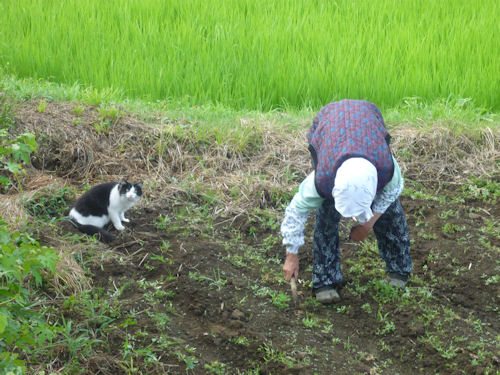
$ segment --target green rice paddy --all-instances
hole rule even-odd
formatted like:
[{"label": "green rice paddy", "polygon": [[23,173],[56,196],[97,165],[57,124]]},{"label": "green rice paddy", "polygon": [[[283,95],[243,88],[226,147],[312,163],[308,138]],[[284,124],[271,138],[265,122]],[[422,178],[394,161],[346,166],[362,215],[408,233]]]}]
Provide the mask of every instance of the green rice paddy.
[{"label": "green rice paddy", "polygon": [[330,101],[343,98],[360,98],[373,101],[383,108],[395,107],[409,97],[428,102],[450,98],[471,98],[475,106],[496,112],[500,111],[500,22],[500,2],[496,0],[401,0],[343,1],[321,0],[105,0],[3,0],[0,4],[0,65],[6,71],[19,77],[31,77],[69,84],[79,83],[85,87],[116,90],[121,96],[150,100],[175,100],[189,105],[212,103],[239,109],[255,110],[318,108]]}]

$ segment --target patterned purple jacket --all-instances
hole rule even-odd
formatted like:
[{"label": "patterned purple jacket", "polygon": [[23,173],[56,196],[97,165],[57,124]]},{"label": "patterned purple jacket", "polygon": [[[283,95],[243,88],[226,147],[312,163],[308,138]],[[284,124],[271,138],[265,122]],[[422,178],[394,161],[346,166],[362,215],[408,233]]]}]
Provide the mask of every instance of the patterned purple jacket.
[{"label": "patterned purple jacket", "polygon": [[377,191],[381,190],[392,178],[394,170],[394,166],[388,143],[390,136],[387,131],[380,111],[375,104],[360,100],[343,100],[338,102],[333,102],[322,108],[315,118],[307,136],[315,170],[315,182],[318,193],[324,198],[332,200],[332,192],[337,171],[344,160],[353,157],[362,157],[370,161],[377,168],[378,180]]}]

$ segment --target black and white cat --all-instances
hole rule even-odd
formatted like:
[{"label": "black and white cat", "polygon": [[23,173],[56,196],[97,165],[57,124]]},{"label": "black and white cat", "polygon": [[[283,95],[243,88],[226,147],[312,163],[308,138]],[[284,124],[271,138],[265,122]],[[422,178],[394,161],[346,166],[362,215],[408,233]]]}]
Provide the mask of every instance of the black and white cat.
[{"label": "black and white cat", "polygon": [[124,215],[142,196],[142,183],[134,184],[126,181],[105,183],[93,187],[82,195],[76,202],[69,214],[70,219],[75,226],[83,233],[91,235],[98,234],[101,241],[109,243],[114,240],[114,236],[104,229],[104,226],[111,221],[115,228],[120,231],[126,229],[121,222],[129,222]]}]

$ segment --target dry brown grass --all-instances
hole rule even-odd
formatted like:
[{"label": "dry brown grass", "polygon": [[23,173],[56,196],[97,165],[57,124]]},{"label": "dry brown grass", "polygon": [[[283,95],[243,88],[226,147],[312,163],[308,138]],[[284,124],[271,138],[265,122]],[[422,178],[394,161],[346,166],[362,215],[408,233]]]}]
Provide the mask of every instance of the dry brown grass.
[{"label": "dry brown grass", "polygon": [[51,246],[58,249],[59,260],[56,266],[56,271],[52,283],[53,287],[60,293],[64,295],[79,294],[86,290],[90,290],[92,283],[91,279],[88,278],[81,267],[76,261],[74,255],[82,251],[81,245],[70,245],[62,243],[58,246],[55,240],[51,245]]},{"label": "dry brown grass", "polygon": [[[238,214],[256,206],[256,201],[262,206],[269,206],[273,190],[290,191],[310,172],[311,168],[306,142],[307,124],[301,132],[287,132],[267,120],[241,119],[242,125],[252,130],[253,140],[259,147],[251,145],[242,149],[232,144],[217,144],[216,140],[200,140],[196,133],[196,124],[181,127],[174,122],[150,124],[128,115],[122,116],[112,124],[109,134],[98,133],[92,124],[101,121],[97,109],[88,106],[80,117],[80,124],[76,125],[72,122],[77,116],[73,113],[74,103],[48,103],[45,113],[37,113],[35,103],[27,104],[19,110],[16,121],[19,131],[30,131],[35,133],[40,141],[40,151],[32,163],[43,175],[57,176],[72,184],[92,183],[128,178],[134,181],[144,180],[147,193],[151,201],[180,197],[199,197],[209,190],[219,196],[220,213]],[[425,183],[433,182],[458,184],[466,182],[469,176],[490,176],[498,172],[495,161],[499,160],[500,131],[488,129],[481,131],[478,136],[457,135],[448,128],[438,127],[431,132],[420,131],[410,125],[402,125],[393,130],[392,148],[407,178]]]},{"label": "dry brown grass", "polygon": [[500,131],[494,131],[490,128],[486,128],[473,135],[457,134],[448,128],[440,127],[434,128],[432,132],[423,132],[410,127],[397,128],[392,134],[393,138],[392,147],[396,154],[404,155],[399,161],[405,173],[406,178],[426,184],[466,184],[469,177],[491,177],[499,173],[498,164],[500,157]]}]

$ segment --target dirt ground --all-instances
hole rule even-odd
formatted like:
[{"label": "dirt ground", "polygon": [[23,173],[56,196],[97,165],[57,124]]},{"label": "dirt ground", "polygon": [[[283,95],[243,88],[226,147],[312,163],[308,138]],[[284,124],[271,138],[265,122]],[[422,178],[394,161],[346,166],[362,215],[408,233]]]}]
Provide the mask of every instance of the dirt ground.
[{"label": "dirt ground", "polygon": [[[71,361],[87,374],[368,374],[498,374],[500,329],[499,230],[500,207],[497,202],[467,195],[462,184],[439,182],[437,168],[428,171],[412,164],[410,156],[400,156],[409,189],[401,198],[412,237],[413,274],[406,292],[388,290],[378,281],[384,278],[384,266],[377,253],[373,234],[364,246],[347,240],[350,222],[341,221],[341,245],[344,280],[341,303],[328,306],[318,305],[311,296],[312,238],[314,215],[308,221],[305,244],[300,253],[301,268],[298,305],[290,301],[290,285],[283,280],[281,268],[284,254],[278,227],[287,201],[309,168],[307,154],[301,150],[302,135],[286,155],[280,145],[235,155],[195,143],[189,135],[179,138],[169,133],[167,149],[162,155],[156,150],[163,133],[155,131],[166,124],[148,124],[130,115],[111,122],[111,132],[98,134],[92,124],[100,120],[95,108],[87,108],[81,116],[74,115],[74,104],[49,103],[44,113],[37,112],[35,103],[28,103],[18,111],[18,128],[37,132],[41,151],[33,160],[34,169],[23,179],[27,191],[66,186],[81,192],[85,185],[122,178],[145,181],[143,200],[127,215],[132,221],[110,246],[78,236],[76,229],[63,220],[38,228],[38,238],[44,244],[66,248],[83,270],[92,287],[87,292],[97,303],[92,317],[77,294],[62,293],[56,297],[59,313],[102,339],[80,355],[65,348],[35,369],[69,370]],[[294,160],[298,172],[291,178],[279,174]],[[396,136],[396,156],[405,149]],[[489,181],[500,182],[497,175],[486,170]],[[77,131],[73,124],[76,117],[80,118]]]},{"label": "dirt ground", "polygon": [[[384,307],[397,327],[393,335],[389,335],[384,341],[393,348],[388,354],[377,348],[380,337],[376,333],[378,322],[362,310],[362,306],[373,301],[368,293],[360,295],[351,290],[349,272],[345,272],[346,285],[342,291],[342,302],[331,307],[304,304],[311,292],[309,288],[299,287],[301,305],[282,310],[266,306],[261,299],[249,293],[249,285],[264,278],[259,267],[250,267],[242,270],[224,259],[228,251],[237,252],[237,248],[225,249],[218,243],[209,239],[201,240],[196,233],[187,236],[174,232],[166,234],[154,228],[153,223],[159,212],[153,209],[140,209],[133,212],[134,224],[113,250],[127,256],[127,262],[122,264],[114,258],[106,259],[92,270],[94,286],[109,290],[130,280],[158,280],[168,275],[176,275],[175,280],[164,285],[168,289],[176,292],[169,300],[177,311],[168,324],[169,335],[196,348],[197,354],[207,362],[218,361],[229,365],[234,369],[248,369],[257,364],[261,365],[260,373],[343,373],[376,373],[376,363],[392,357],[393,363],[385,373],[443,373],[483,373],[484,369],[471,367],[470,362],[477,352],[461,348],[454,361],[459,367],[447,369],[448,361],[433,348],[419,342],[419,337],[426,335],[426,327],[415,318],[412,306],[401,307],[396,303],[386,303]],[[499,333],[498,313],[490,309],[499,303],[498,288],[485,288],[482,275],[498,274],[498,262],[492,255],[482,254],[480,245],[466,250],[451,238],[440,236],[437,240],[415,240],[412,250],[415,273],[424,285],[431,282],[431,277],[440,280],[432,289],[435,303],[452,311],[465,321],[472,314],[481,320],[483,327],[494,335]],[[267,341],[282,351],[300,357],[306,355],[299,348],[315,348],[315,354],[309,365],[297,365],[289,368],[278,362],[265,363],[260,346]],[[440,205],[427,206],[425,201],[402,200],[412,228],[416,224],[413,215],[425,207],[425,215],[431,223],[439,223]],[[134,284],[122,297],[126,302],[123,309],[144,311],[149,308],[143,297],[144,291]],[[227,279],[227,284],[219,290],[210,288],[207,281],[201,283],[189,277],[191,269],[211,277],[216,269]],[[333,325],[332,332],[322,333],[304,327],[301,319],[312,312],[322,319],[328,319]],[[147,260],[163,241],[171,243],[169,265]],[[305,270],[312,262],[312,248],[309,243],[302,250],[301,265]],[[342,249],[344,259],[356,260],[357,245],[347,244]],[[482,216],[472,219],[467,217],[455,220],[455,224],[470,227],[481,224]],[[157,329],[149,317],[138,318],[137,326],[154,333]],[[124,333],[119,331],[111,339],[111,352],[120,351]],[[448,332],[450,342],[464,334],[465,327],[458,325]],[[244,347],[232,344],[231,339],[246,337],[251,343]],[[446,256],[429,262],[429,249],[435,249]],[[270,283],[268,287],[288,293],[288,285]],[[450,205],[446,207],[467,215],[467,206]],[[231,230],[217,230],[216,237],[231,238]],[[281,257],[282,249],[276,246],[268,256]],[[346,314],[334,314],[340,306],[350,306]],[[304,271],[300,277],[310,281],[311,271]],[[343,346],[348,339],[354,349],[351,353]],[[499,215],[498,208],[486,207],[492,215]],[[458,276],[453,272],[461,267],[466,269]],[[341,338],[341,343],[332,344],[332,337]],[[164,214],[173,213],[167,207],[160,210]],[[423,354],[423,360],[415,361],[417,353]],[[145,263],[154,266],[152,271],[144,267]],[[361,283],[369,283],[370,279],[361,277]],[[250,242],[263,240],[258,238],[243,240]],[[360,352],[368,354],[359,360]],[[243,305],[237,302],[245,299]]]}]

